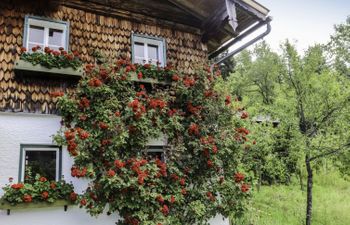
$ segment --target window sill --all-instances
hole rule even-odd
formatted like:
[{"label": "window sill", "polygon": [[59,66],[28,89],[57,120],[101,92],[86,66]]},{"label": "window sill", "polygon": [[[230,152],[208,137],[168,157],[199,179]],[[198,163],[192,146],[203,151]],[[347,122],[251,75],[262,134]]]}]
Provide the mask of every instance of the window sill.
[{"label": "window sill", "polygon": [[138,79],[137,74],[135,73],[131,73],[131,75],[130,80],[136,82],[145,83],[154,84],[167,85],[171,85],[171,81],[165,80],[161,80],[161,81],[157,79],[153,78],[148,78]]},{"label": "window sill", "polygon": [[61,75],[65,75],[73,77],[81,77],[83,74],[83,69],[81,68],[74,70],[75,69],[69,67],[67,68],[52,68],[50,69],[43,66],[39,64],[35,65],[29,62],[22,60],[17,60],[14,66],[14,70],[23,73],[35,73],[46,74]]},{"label": "window sill", "polygon": [[72,205],[74,204],[69,201],[65,200],[56,200],[56,201],[52,203],[46,202],[39,202],[23,203],[11,204],[3,200],[0,200],[0,210],[7,210],[7,215],[10,215],[10,211],[12,210],[23,209],[45,208],[50,207],[64,207],[64,211],[67,211],[68,205]]}]

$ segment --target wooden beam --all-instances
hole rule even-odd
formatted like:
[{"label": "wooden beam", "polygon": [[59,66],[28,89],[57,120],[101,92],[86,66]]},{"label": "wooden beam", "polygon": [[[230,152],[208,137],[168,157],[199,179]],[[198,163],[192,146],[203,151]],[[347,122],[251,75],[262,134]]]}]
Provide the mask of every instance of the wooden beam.
[{"label": "wooden beam", "polygon": [[197,4],[193,3],[195,1],[181,0],[167,0],[172,3],[178,7],[189,13],[193,15],[199,19],[203,19],[207,17],[208,15],[208,13],[203,10],[200,10],[200,8]]},{"label": "wooden beam", "polygon": [[158,18],[151,16],[147,16],[140,13],[133,12],[125,10],[115,7],[111,7],[105,4],[97,3],[102,1],[90,0],[61,0],[61,5],[82,10],[91,12],[96,13],[102,15],[115,17],[127,19],[133,21],[144,24],[156,25],[165,27],[178,29],[178,30],[200,35],[202,33],[200,29],[200,24],[194,24],[188,25],[184,23],[178,22],[175,20],[169,20]]}]

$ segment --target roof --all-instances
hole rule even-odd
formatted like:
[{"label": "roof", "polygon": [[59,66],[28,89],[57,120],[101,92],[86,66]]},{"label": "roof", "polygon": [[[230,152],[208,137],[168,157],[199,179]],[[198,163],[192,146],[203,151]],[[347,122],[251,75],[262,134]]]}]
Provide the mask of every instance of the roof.
[{"label": "roof", "polygon": [[[269,10],[254,0],[130,0],[126,1],[118,0],[85,0],[83,5],[79,5],[85,9],[93,10],[96,9],[103,13],[125,17],[145,23],[149,22],[158,23],[187,31],[201,33],[203,41],[207,43],[209,53],[214,51],[227,41],[237,36],[243,31],[255,23],[266,19]],[[76,0],[64,1],[64,4],[73,5],[77,6]],[[163,21],[156,21],[160,19]]]}]

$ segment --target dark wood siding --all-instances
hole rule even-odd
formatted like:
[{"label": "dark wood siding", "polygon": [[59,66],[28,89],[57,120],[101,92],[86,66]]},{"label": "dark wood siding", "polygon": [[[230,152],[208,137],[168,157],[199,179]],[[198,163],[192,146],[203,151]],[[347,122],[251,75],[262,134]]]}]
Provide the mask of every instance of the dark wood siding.
[{"label": "dark wood siding", "polygon": [[86,63],[95,63],[93,55],[94,51],[99,51],[109,58],[115,59],[122,54],[131,57],[131,36],[132,32],[166,38],[167,62],[173,63],[177,69],[186,73],[193,73],[196,65],[205,62],[207,55],[207,46],[201,42],[201,36],[197,34],[182,31],[159,25],[143,24],[130,20],[98,14],[84,10],[72,8],[65,6],[59,6],[54,9],[40,9],[12,3],[6,0],[0,2],[0,111],[18,111],[42,113],[56,113],[55,101],[50,96],[50,92],[61,91],[72,91],[76,82],[63,77],[59,77],[47,79],[47,76],[28,76],[15,74],[13,70],[14,63],[19,57],[18,52],[22,45],[24,20],[25,15],[32,15],[45,17],[58,20],[69,21],[70,25],[69,50],[81,52],[82,60]]}]

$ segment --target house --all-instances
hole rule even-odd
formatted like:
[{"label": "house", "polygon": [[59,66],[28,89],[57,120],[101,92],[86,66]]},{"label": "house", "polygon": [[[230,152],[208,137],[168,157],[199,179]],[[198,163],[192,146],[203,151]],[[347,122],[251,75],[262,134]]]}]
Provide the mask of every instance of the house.
[{"label": "house", "polygon": [[[116,0],[74,0],[68,1],[62,0],[38,1],[34,4],[28,1],[14,0],[2,0],[0,6],[0,186],[7,184],[9,176],[20,182],[25,181],[24,172],[29,164],[36,164],[39,170],[45,170],[49,178],[58,180],[62,177],[68,181],[72,181],[77,192],[84,189],[87,184],[70,176],[72,160],[66,150],[52,144],[52,136],[60,127],[60,117],[57,113],[56,100],[49,94],[58,91],[72,92],[79,78],[83,74],[79,71],[55,70],[25,64],[18,57],[22,46],[29,50],[39,45],[43,50],[46,46],[55,49],[63,48],[80,53],[81,61],[92,64],[98,63],[100,54],[111,60],[122,56],[130,58],[136,63],[158,63],[163,66],[170,62],[179,70],[190,74],[194,72],[195,65],[217,56],[261,26],[269,25],[268,9],[253,0],[201,0],[197,1],[177,0],[149,0],[145,1],[133,0],[126,1]],[[58,224],[114,224],[115,218],[104,216],[93,218],[77,207],[68,206],[68,211],[64,206],[27,209],[14,209],[0,208],[0,224],[12,225],[33,224],[37,225]],[[228,224],[228,220],[223,220],[218,217],[213,219],[211,224]],[[154,140],[152,146],[161,145],[161,141]],[[257,36],[255,41],[263,36]]]}]

